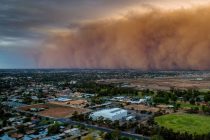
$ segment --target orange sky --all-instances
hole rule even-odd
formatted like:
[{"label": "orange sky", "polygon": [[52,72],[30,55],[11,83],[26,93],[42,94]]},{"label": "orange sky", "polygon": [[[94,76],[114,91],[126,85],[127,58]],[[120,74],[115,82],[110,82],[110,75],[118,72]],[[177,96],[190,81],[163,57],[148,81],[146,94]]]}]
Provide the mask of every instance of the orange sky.
[{"label": "orange sky", "polygon": [[210,53],[210,36],[210,23],[209,19],[210,15],[210,0],[114,0],[92,0],[82,1],[64,0],[58,4],[58,2],[53,0],[39,1],[34,1],[20,0],[16,3],[11,0],[2,0],[0,11],[0,68],[132,68],[146,70],[154,69],[159,70],[189,69],[202,70],[210,69],[210,62],[208,56]]}]

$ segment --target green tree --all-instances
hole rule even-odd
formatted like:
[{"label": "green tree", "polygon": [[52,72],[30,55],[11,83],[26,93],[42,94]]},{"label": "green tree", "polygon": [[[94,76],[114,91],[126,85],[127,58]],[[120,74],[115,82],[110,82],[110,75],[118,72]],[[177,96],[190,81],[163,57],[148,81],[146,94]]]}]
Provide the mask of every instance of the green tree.
[{"label": "green tree", "polygon": [[190,99],[190,104],[194,105],[195,103],[195,99]]},{"label": "green tree", "polygon": [[24,135],[25,131],[25,127],[22,125],[21,125],[17,127],[19,133],[23,133]]},{"label": "green tree", "polygon": [[120,136],[120,131],[117,129],[115,129],[112,133],[113,140],[118,140]]},{"label": "green tree", "polygon": [[204,97],[204,101],[206,102],[210,101],[210,94],[206,94]]},{"label": "green tree", "polygon": [[59,133],[60,127],[61,126],[57,123],[54,124],[49,126],[48,129],[48,135],[51,135]]},{"label": "green tree", "polygon": [[151,137],[151,140],[163,140],[165,139],[161,136],[159,135],[155,135]]}]

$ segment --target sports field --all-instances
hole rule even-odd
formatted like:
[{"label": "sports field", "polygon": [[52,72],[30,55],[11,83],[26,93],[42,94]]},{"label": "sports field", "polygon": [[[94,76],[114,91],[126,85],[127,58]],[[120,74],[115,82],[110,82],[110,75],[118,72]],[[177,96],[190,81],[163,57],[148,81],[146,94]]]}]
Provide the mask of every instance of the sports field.
[{"label": "sports field", "polygon": [[168,114],[170,115],[166,115],[160,116],[155,118],[155,121],[161,126],[168,128],[173,129],[174,132],[178,132],[182,133],[187,132],[190,134],[195,134],[193,133],[200,134],[206,134],[210,132],[210,116],[205,116],[193,114]]}]

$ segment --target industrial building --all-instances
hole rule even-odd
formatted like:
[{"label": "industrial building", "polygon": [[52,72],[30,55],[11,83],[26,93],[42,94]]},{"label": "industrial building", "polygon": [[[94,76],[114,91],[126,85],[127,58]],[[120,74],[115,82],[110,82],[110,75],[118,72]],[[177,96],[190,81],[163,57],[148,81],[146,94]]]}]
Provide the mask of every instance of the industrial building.
[{"label": "industrial building", "polygon": [[111,109],[105,109],[97,111],[91,114],[90,113],[90,118],[93,118],[91,119],[96,120],[100,118],[101,117],[105,118],[103,119],[108,119],[112,121],[119,120],[123,118],[127,117],[127,110],[122,109],[118,108],[113,108]]}]

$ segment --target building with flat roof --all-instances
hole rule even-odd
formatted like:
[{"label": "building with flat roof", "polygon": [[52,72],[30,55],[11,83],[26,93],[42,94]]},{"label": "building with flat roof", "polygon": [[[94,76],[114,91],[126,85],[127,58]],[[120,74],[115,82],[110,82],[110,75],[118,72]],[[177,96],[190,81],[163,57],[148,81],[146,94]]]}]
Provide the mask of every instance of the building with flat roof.
[{"label": "building with flat roof", "polygon": [[91,119],[96,120],[100,118],[101,117],[105,118],[103,119],[108,119],[112,121],[119,120],[123,118],[127,117],[127,110],[126,110],[119,108],[112,108],[110,109],[105,109],[97,111],[91,114],[90,113],[90,118],[93,118]]},{"label": "building with flat roof", "polygon": [[71,99],[63,97],[58,97],[60,98],[55,99],[60,102],[64,102],[71,101]]}]

